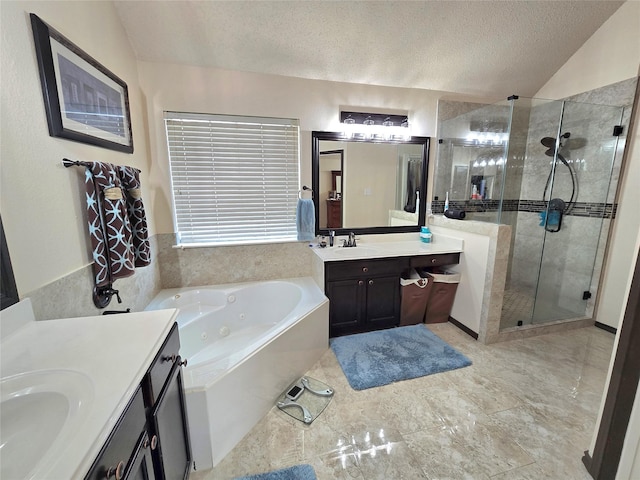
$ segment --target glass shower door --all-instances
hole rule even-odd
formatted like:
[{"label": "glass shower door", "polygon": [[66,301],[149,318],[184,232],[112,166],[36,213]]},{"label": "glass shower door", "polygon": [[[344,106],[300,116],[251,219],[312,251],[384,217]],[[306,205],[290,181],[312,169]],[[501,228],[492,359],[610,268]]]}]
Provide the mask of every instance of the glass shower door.
[{"label": "glass shower door", "polygon": [[589,298],[597,285],[598,278],[594,278],[594,268],[597,258],[602,258],[607,234],[602,234],[604,217],[613,200],[609,190],[618,137],[613,135],[615,126],[621,124],[623,108],[571,102],[567,101],[563,103],[562,119],[560,128],[550,124],[549,131],[540,138],[538,144],[550,172],[544,190],[545,209],[540,214],[540,224],[544,232],[543,246],[531,323],[538,324],[586,316]]}]

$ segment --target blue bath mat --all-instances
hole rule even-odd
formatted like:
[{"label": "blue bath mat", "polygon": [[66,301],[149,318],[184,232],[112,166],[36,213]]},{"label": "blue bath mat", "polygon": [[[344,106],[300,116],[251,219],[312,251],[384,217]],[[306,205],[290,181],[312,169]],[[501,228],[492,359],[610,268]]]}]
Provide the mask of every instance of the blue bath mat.
[{"label": "blue bath mat", "polygon": [[334,338],[330,339],[330,344],[349,383],[354,390],[361,390],[386,385],[397,381],[415,378],[469,366],[472,362],[467,358],[434,334],[423,325],[414,325]]},{"label": "blue bath mat", "polygon": [[270,472],[248,476],[240,477],[234,480],[317,480],[315,472],[312,466],[307,464],[302,464]]}]

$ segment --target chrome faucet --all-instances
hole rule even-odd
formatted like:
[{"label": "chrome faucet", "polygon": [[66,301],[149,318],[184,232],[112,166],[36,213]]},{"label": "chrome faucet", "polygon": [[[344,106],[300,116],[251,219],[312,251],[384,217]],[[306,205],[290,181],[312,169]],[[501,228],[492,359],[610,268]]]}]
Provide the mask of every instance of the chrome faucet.
[{"label": "chrome faucet", "polygon": [[355,247],[357,246],[356,242],[355,233],[350,231],[348,239],[343,240],[343,247]]}]

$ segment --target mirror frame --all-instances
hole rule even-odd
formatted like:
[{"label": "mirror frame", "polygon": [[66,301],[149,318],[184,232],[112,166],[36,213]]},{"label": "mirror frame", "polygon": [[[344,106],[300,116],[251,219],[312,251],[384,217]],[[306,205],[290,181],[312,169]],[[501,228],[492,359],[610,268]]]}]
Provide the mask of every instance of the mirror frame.
[{"label": "mirror frame", "polygon": [[[347,139],[341,132],[312,131],[312,185],[315,213],[315,235],[328,235],[330,228],[319,228],[319,183],[320,161],[320,141],[327,141],[352,142],[357,143],[414,144],[423,145],[422,156],[422,169],[420,190],[420,202],[418,214],[418,224],[414,226],[383,226],[361,227],[332,229],[336,235],[345,235],[353,231],[356,235],[369,234],[420,232],[420,226],[425,224],[426,210],[428,165],[430,142],[430,137],[413,136],[408,140],[395,140],[389,141],[373,139],[368,140],[355,138]],[[344,200],[344,191],[341,196]]]}]

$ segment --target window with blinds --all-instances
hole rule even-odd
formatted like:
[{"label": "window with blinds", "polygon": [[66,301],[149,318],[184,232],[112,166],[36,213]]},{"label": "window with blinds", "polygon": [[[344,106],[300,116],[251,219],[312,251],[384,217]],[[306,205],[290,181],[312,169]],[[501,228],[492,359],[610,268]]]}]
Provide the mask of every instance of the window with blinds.
[{"label": "window with blinds", "polygon": [[165,118],[170,164],[175,223],[178,245],[233,244],[260,243],[297,240],[297,235],[295,218],[299,184],[299,126],[297,120],[285,119],[165,112]]}]

